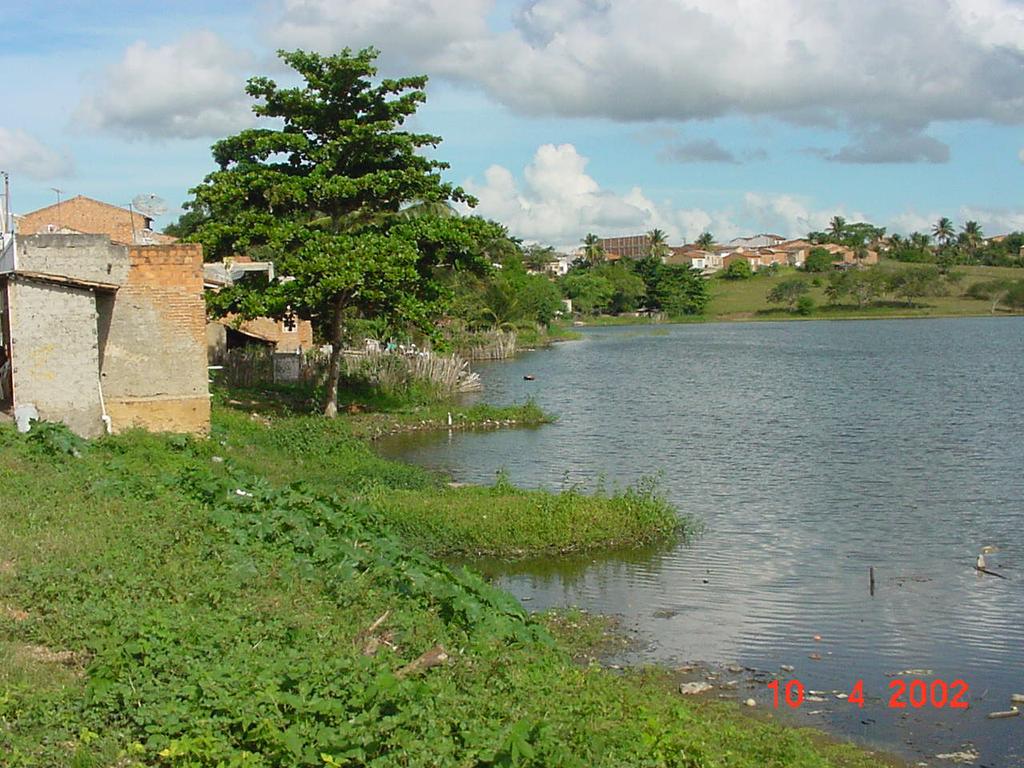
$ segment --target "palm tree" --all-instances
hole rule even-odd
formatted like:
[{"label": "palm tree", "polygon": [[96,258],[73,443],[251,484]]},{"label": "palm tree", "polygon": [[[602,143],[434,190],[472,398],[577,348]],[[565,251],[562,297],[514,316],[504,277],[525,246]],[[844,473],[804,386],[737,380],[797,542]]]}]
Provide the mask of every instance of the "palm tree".
[{"label": "palm tree", "polygon": [[947,217],[941,217],[933,227],[932,232],[938,242],[942,245],[948,244],[953,238],[955,234],[955,229],[952,221]]},{"label": "palm tree", "polygon": [[715,242],[714,236],[710,232],[706,231],[699,236],[695,242],[695,244],[703,250],[709,250],[714,246]]},{"label": "palm tree", "polygon": [[982,230],[977,221],[967,221],[964,225],[960,236],[963,243],[972,253],[977,250],[983,238]]},{"label": "palm tree", "polygon": [[604,254],[600,243],[600,239],[596,234],[588,233],[582,241],[583,247],[583,257],[591,266],[595,266],[603,260]]},{"label": "palm tree", "polygon": [[667,237],[664,231],[658,228],[648,231],[647,235],[649,242],[649,256],[660,259],[667,255],[669,248],[667,242]]},{"label": "palm tree", "polygon": [[832,217],[829,227],[829,232],[834,238],[838,238],[842,237],[847,223],[843,217],[837,215]]},{"label": "palm tree", "polygon": [[913,232],[909,237],[909,241],[914,248],[922,250],[930,248],[931,242],[931,236],[925,233]]}]

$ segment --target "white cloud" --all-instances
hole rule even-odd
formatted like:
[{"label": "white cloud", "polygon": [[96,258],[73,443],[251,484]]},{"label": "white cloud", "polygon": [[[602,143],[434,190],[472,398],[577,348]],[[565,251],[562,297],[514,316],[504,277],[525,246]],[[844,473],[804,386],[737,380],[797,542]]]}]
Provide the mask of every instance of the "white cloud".
[{"label": "white cloud", "polygon": [[1022,148],[1018,153],[1018,157],[1021,163],[1024,163],[1024,148]]},{"label": "white cloud", "polygon": [[128,47],[120,61],[105,72],[96,90],[84,97],[76,114],[91,127],[133,137],[168,138],[220,137],[252,122],[251,100],[244,92],[245,79],[244,72],[249,57],[211,32],[200,31],[185,35],[172,44],[154,47],[143,41],[137,42]]},{"label": "white cloud", "polygon": [[504,222],[514,236],[564,247],[576,245],[587,232],[606,236],[641,233],[657,227],[666,231],[671,243],[692,242],[704,231],[710,231],[720,240],[754,232],[771,231],[786,235],[801,235],[812,229],[822,229],[833,215],[861,216],[840,210],[818,210],[801,198],[785,194],[771,195],[747,193],[740,209],[706,210],[698,207],[680,208],[669,202],[658,203],[648,197],[639,186],[622,195],[604,189],[585,171],[588,161],[572,144],[540,146],[523,172],[521,183],[509,169],[495,164],[487,170],[482,182],[468,180],[465,188],[480,200],[476,213]]},{"label": "white cloud", "polygon": [[1013,231],[1024,231],[1024,209],[996,209],[965,206],[959,209],[959,223],[970,220],[978,221],[986,235],[991,236],[1007,233]]},{"label": "white cloud", "polygon": [[345,47],[356,49],[373,45],[381,48],[386,59],[407,64],[423,62],[437,52],[465,40],[482,39],[488,35],[486,17],[491,8],[492,0],[341,0],[283,0],[280,18],[270,33],[275,43],[285,48],[302,47],[333,53]]},{"label": "white cloud", "polygon": [[[793,123],[838,126],[869,132],[838,158],[848,162],[941,161],[948,149],[920,132],[933,121],[982,119],[1015,124],[1024,121],[1024,9],[1019,0],[916,0],[912,2],[824,0],[542,0],[517,3],[509,19],[497,16],[499,7],[483,0],[287,0],[278,36],[289,43],[319,46],[373,42],[384,50],[397,49],[423,71],[480,86],[496,100],[526,114],[604,117],[624,121],[705,119],[734,114],[769,116]],[[894,148],[880,147],[871,131],[901,139]]]},{"label": "white cloud", "polygon": [[904,212],[893,217],[889,228],[891,232],[902,233],[918,232],[931,233],[933,226],[943,216],[951,217],[958,228],[965,222],[971,220],[978,221],[987,237],[1014,231],[1024,231],[1024,209],[994,208],[975,206],[962,206],[954,213],[947,211],[933,211],[923,214],[913,210]]},{"label": "white cloud", "polygon": [[4,170],[14,175],[23,175],[34,180],[43,181],[70,175],[73,171],[73,163],[70,157],[47,146],[29,134],[21,130],[12,130],[0,127],[0,170]]},{"label": "white cloud", "polygon": [[930,233],[933,225],[943,214],[936,213],[928,214],[922,214],[914,210],[910,210],[898,214],[892,218],[890,222],[889,231],[894,233],[907,234],[914,232]]},{"label": "white cloud", "polygon": [[616,231],[642,229],[650,219],[650,211],[625,198],[603,190],[585,170],[588,160],[580,155],[572,144],[557,145],[547,144],[538,148],[533,159],[523,171],[523,185],[519,184],[511,172],[502,166],[494,165],[486,170],[483,184],[470,179],[465,185],[466,189],[480,200],[476,212],[503,222],[513,234],[527,239],[562,245],[574,244],[589,230],[604,234]]},{"label": "white cloud", "polygon": [[[740,235],[772,232],[787,237],[802,237],[808,232],[826,229],[832,217],[838,215],[849,221],[871,221],[886,226],[891,233],[929,232],[936,221],[948,212],[905,211],[886,220],[863,211],[842,206],[822,208],[806,197],[787,193],[746,192],[735,208],[707,209],[699,207],[681,208],[669,202],[655,202],[638,186],[621,195],[605,189],[585,171],[588,161],[572,144],[540,146],[529,164],[524,168],[520,179],[504,166],[492,165],[481,182],[470,179],[463,186],[479,199],[478,214],[504,222],[514,236],[560,247],[575,247],[588,231],[604,236],[642,233],[656,227],[666,231],[672,244],[694,241],[702,232],[711,231],[721,243]],[[959,226],[966,220],[978,221],[985,232],[992,235],[1012,231],[1024,231],[1024,210],[986,208],[963,206],[952,216]]]},{"label": "white cloud", "polygon": [[805,197],[786,193],[768,194],[749,192],[744,195],[744,202],[739,214],[740,219],[750,231],[770,232],[789,237],[803,236],[812,231],[821,231],[826,229],[831,218],[838,215],[850,221],[859,221],[870,220],[869,216],[859,210],[850,210],[841,206],[837,208],[815,208],[813,202]]}]

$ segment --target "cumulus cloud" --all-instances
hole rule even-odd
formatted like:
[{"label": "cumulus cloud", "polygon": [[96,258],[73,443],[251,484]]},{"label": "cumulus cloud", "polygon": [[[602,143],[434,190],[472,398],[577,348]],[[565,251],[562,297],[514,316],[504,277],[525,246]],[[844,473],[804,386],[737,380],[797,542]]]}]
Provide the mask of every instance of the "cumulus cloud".
[{"label": "cumulus cloud", "polygon": [[738,215],[751,231],[770,232],[786,236],[802,236],[811,231],[825,230],[832,217],[837,215],[852,221],[864,220],[868,218],[863,212],[842,208],[816,208],[807,197],[783,193],[771,194],[749,192],[744,195],[743,203]]},{"label": "cumulus cloud", "polygon": [[466,181],[465,188],[479,199],[477,213],[504,222],[512,233],[525,239],[566,245],[574,243],[590,230],[604,234],[615,231],[643,228],[650,219],[650,212],[637,203],[602,189],[586,171],[587,160],[570,144],[555,145],[547,144],[538,148],[532,160],[524,169],[522,185],[507,168],[495,164],[486,170],[482,184],[474,180]]},{"label": "cumulus cloud", "polygon": [[930,233],[936,222],[943,216],[951,218],[958,227],[967,221],[977,221],[986,235],[991,236],[1016,231],[1024,231],[1024,209],[993,208],[966,205],[960,207],[955,211],[942,211],[936,210],[925,213],[914,210],[905,211],[893,217],[889,223],[889,231],[899,233],[923,232]]},{"label": "cumulus cloud", "polygon": [[491,9],[492,0],[341,0],[283,0],[280,18],[270,31],[275,43],[284,47],[304,47],[332,53],[345,47],[360,48],[372,45],[379,47],[387,59],[405,64],[420,64],[434,55],[464,41],[484,39],[489,35],[486,18]]},{"label": "cumulus cloud", "polygon": [[624,121],[709,119],[727,115],[768,116],[796,124],[851,128],[854,144],[836,154],[837,162],[941,161],[949,149],[922,132],[933,121],[985,119],[1010,124],[1024,122],[1024,11],[1019,0],[917,0],[905,4],[882,0],[778,0],[761,3],[737,0],[519,0],[509,14],[486,0],[286,0],[276,35],[283,42],[323,47],[373,42],[385,50],[398,49],[423,71],[476,85],[500,102],[525,114],[611,118]]},{"label": "cumulus cloud", "polygon": [[816,209],[805,199],[789,195],[747,194],[738,209],[706,210],[698,207],[684,208],[653,200],[638,186],[621,195],[604,188],[586,171],[588,161],[572,144],[548,145],[540,146],[519,179],[507,168],[495,164],[487,170],[482,181],[470,179],[463,185],[480,200],[476,213],[504,222],[514,236],[564,247],[575,246],[588,231],[605,236],[642,233],[656,227],[665,230],[671,242],[694,241],[702,232],[711,231],[720,240],[761,231],[777,232],[785,236],[805,234],[809,230],[823,228],[834,214],[858,217],[855,212]]},{"label": "cumulus cloud", "polygon": [[0,169],[15,175],[23,175],[35,180],[42,181],[67,176],[73,172],[73,162],[69,156],[51,148],[22,130],[13,130],[0,127]]},{"label": "cumulus cloud", "polygon": [[245,74],[248,56],[211,32],[201,31],[188,34],[171,44],[153,48],[143,40],[128,47],[119,61],[105,72],[95,90],[84,97],[77,110],[77,116],[93,128],[112,131],[131,137],[170,138],[191,138],[220,136],[238,129],[252,120],[249,97],[244,93]]},{"label": "cumulus cloud", "polygon": [[981,226],[984,232],[989,236],[1024,230],[1024,209],[1013,209],[1003,208],[997,209],[966,206],[959,208],[959,223],[971,220],[977,221]]}]

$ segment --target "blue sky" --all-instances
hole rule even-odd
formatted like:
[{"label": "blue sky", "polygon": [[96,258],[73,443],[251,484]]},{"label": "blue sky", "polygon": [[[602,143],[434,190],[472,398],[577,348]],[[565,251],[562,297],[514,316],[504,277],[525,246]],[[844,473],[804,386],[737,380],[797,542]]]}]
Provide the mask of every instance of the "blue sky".
[{"label": "blue sky", "polygon": [[286,78],[272,52],[279,47],[329,51],[372,44],[382,50],[381,68],[389,74],[429,73],[429,101],[415,120],[416,127],[445,137],[438,155],[452,164],[450,178],[480,197],[479,212],[504,222],[518,237],[569,246],[591,230],[603,234],[640,232],[659,225],[677,242],[694,240],[706,228],[721,238],[767,230],[793,236],[824,225],[832,215],[867,219],[901,232],[927,228],[940,215],[980,221],[989,235],[1024,226],[1024,0],[861,0],[577,0],[265,0],[261,2],[13,2],[1,0],[0,69],[5,75],[4,109],[0,112],[0,169],[11,172],[15,211],[27,211],[56,201],[53,187],[123,205],[139,193],[155,193],[169,201],[172,221],[187,193],[210,169],[209,144],[251,123],[243,81],[256,73]]}]

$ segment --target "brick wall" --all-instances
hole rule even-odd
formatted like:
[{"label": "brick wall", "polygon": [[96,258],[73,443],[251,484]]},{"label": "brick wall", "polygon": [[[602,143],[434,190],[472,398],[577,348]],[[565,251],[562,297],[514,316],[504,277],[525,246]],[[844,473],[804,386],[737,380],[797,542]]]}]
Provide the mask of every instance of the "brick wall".
[{"label": "brick wall", "polygon": [[101,372],[108,409],[116,430],[137,426],[155,430],[183,431],[206,433],[209,428],[209,406],[201,246],[194,243],[129,247],[130,265],[127,282],[120,288],[110,309],[109,330],[103,349]]},{"label": "brick wall", "polygon": [[[23,235],[42,234],[49,232],[51,226],[56,230],[64,228],[84,233],[108,235],[115,243],[132,244],[143,233],[147,225],[146,217],[136,212],[131,212],[126,208],[112,205],[83,196],[76,196],[60,203],[59,207],[55,204],[23,215],[18,218],[18,232]],[[152,236],[157,243],[173,241],[172,237],[153,232]]]}]

